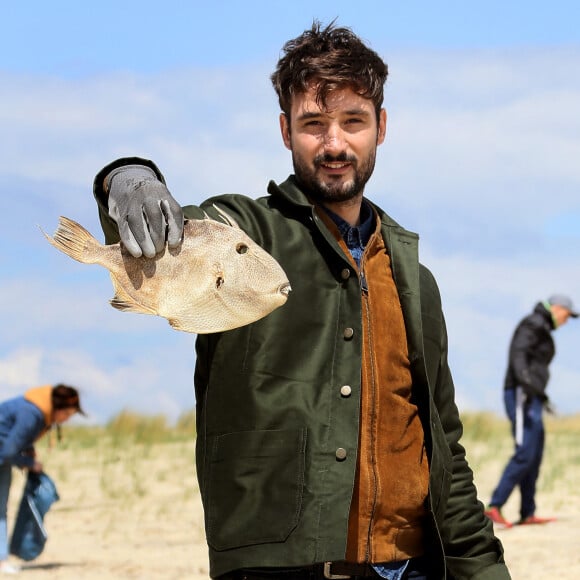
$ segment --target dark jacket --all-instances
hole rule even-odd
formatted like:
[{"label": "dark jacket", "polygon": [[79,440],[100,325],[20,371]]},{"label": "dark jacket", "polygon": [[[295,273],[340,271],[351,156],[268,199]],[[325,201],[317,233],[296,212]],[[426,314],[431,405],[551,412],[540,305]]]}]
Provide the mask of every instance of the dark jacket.
[{"label": "dark jacket", "polygon": [[546,400],[545,390],[549,379],[549,365],[555,355],[555,345],[551,334],[555,327],[550,310],[542,303],[538,303],[535,307],[533,312],[524,318],[515,329],[509,348],[509,360],[504,385],[505,389],[512,389],[520,385],[528,396],[533,395]]},{"label": "dark jacket", "polygon": [[[233,216],[243,230],[281,263],[293,288],[286,304],[258,322],[224,333],[196,337],[197,470],[204,509],[212,577],[243,567],[297,566],[344,559],[359,432],[359,406],[361,375],[361,291],[357,274],[346,256],[292,177],[280,185],[270,182],[268,196],[255,200],[239,195],[220,196],[183,209],[187,218],[217,217],[213,203]],[[494,537],[491,523],[483,514],[460,440],[462,428],[454,398],[454,388],[447,362],[447,338],[438,289],[431,273],[418,263],[418,236],[402,228],[376,206],[389,254],[406,325],[414,396],[421,415],[430,467],[426,548],[439,578],[501,580],[509,578],[499,541]],[[96,177],[95,190],[107,243],[119,241],[116,224],[110,219],[102,193],[102,178],[117,165],[130,162],[145,163],[157,170],[153,164],[136,158],[110,165]],[[340,396],[340,385],[351,385],[353,395],[346,399]],[[337,460],[336,449],[346,449],[347,459]]]}]

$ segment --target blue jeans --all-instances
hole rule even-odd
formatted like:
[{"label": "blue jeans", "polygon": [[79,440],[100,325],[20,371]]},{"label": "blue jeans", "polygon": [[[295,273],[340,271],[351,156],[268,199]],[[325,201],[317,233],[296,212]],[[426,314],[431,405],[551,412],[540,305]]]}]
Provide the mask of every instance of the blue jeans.
[{"label": "blue jeans", "polygon": [[[535,500],[536,484],[539,474],[543,454],[545,437],[543,421],[543,403],[538,397],[532,396],[524,403],[523,414],[523,439],[521,444],[516,443],[514,453],[505,468],[498,484],[492,495],[490,505],[500,507],[506,503],[514,488],[519,485],[521,495],[520,515],[522,519],[535,514],[536,507]],[[506,411],[512,426],[512,433],[515,438],[516,426],[516,389],[508,389],[503,392]]]},{"label": "blue jeans", "polygon": [[12,465],[4,463],[5,464],[0,464],[0,561],[6,560],[8,557],[8,541],[7,518],[7,507],[12,475]]}]

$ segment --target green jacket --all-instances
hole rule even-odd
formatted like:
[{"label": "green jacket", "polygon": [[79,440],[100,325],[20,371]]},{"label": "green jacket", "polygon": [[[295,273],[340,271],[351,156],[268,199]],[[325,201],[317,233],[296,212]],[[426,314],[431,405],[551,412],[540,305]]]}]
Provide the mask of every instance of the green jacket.
[{"label": "green jacket", "polygon": [[[200,207],[186,206],[183,211],[188,218],[201,218],[204,211],[217,218],[213,203],[234,217],[244,231],[281,263],[293,288],[287,303],[256,323],[224,333],[196,337],[197,471],[204,509],[212,577],[243,567],[297,566],[344,559],[357,452],[361,374],[361,292],[356,272],[292,177],[280,185],[269,183],[268,196],[255,200],[239,195],[224,195],[207,200]],[[438,288],[432,274],[418,262],[418,235],[404,230],[377,206],[406,324],[414,394],[422,420],[430,466],[429,514],[427,551],[440,578],[494,580],[511,578],[503,562],[502,548],[476,496],[473,477],[459,439],[463,430],[454,398],[454,388],[447,360],[447,337]],[[104,168],[94,185],[107,242],[118,242],[118,234],[102,200],[100,181],[116,164]],[[346,398],[339,392],[342,385],[351,385],[352,395]],[[134,158],[116,163],[143,162],[157,170],[153,163]],[[346,459],[337,459],[336,449],[346,449]]]}]

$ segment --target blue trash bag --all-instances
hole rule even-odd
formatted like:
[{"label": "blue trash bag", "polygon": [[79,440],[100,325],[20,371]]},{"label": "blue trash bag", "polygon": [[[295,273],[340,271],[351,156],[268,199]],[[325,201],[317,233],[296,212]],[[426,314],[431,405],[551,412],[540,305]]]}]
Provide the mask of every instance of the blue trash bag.
[{"label": "blue trash bag", "polygon": [[60,500],[54,483],[46,473],[38,473],[28,472],[27,478],[14,527],[10,544],[10,553],[25,561],[36,559],[44,549],[47,539],[47,534],[43,524],[44,517],[54,502]]}]

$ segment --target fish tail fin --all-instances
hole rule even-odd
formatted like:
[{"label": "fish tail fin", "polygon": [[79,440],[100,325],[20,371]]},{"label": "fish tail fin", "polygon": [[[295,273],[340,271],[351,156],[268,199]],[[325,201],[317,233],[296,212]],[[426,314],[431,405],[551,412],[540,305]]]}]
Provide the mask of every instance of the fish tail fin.
[{"label": "fish tail fin", "polygon": [[76,260],[83,263],[97,263],[99,252],[101,245],[86,229],[76,222],[62,215],[59,219],[59,224],[53,238],[41,230],[49,243],[59,250]]}]

